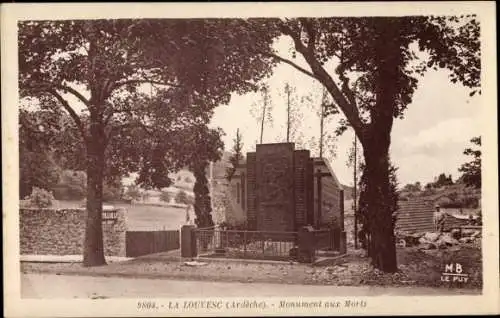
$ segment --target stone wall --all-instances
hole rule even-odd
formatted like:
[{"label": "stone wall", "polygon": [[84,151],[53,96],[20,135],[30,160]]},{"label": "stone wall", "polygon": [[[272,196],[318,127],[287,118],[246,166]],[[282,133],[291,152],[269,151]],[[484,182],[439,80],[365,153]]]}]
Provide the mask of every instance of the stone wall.
[{"label": "stone wall", "polygon": [[[20,209],[20,251],[21,255],[25,254],[46,255],[81,255],[83,252],[83,247],[85,228],[85,215],[86,213],[84,209]],[[126,223],[124,210],[116,210],[116,219],[110,220],[103,220],[103,234],[105,251],[105,255],[110,256],[125,256],[126,250]]]}]

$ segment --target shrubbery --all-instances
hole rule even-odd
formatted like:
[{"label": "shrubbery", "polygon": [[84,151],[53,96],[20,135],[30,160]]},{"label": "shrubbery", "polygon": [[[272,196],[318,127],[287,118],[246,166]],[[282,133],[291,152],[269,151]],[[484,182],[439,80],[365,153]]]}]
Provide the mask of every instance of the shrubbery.
[{"label": "shrubbery", "polygon": [[114,180],[105,182],[103,185],[103,200],[108,202],[120,200],[122,196],[122,188],[121,181],[118,177]]},{"label": "shrubbery", "polygon": [[125,193],[125,199],[134,200],[140,200],[141,198],[141,193],[139,187],[135,185],[129,185]]},{"label": "shrubbery", "polygon": [[86,172],[82,171],[64,170],[61,175],[58,183],[54,189],[55,197],[60,200],[80,200],[85,198],[86,192],[86,185],[87,181]]},{"label": "shrubbery", "polygon": [[27,200],[30,207],[45,208],[51,207],[55,199],[52,193],[44,189],[36,187],[34,187],[31,194],[24,199]]},{"label": "shrubbery", "polygon": [[170,202],[170,194],[166,191],[161,191],[160,198],[161,201],[166,202]]},{"label": "shrubbery", "polygon": [[189,200],[187,195],[185,191],[181,190],[176,194],[175,199],[175,201],[176,203],[189,204]]}]

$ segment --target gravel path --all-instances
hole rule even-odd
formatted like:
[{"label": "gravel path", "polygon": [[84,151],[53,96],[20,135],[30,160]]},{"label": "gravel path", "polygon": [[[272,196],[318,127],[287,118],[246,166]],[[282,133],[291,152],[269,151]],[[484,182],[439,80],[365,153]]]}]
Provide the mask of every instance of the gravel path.
[{"label": "gravel path", "polygon": [[[112,263],[106,266],[87,268],[82,267],[80,263],[21,263],[21,269],[22,273],[46,273],[70,275],[104,276],[209,281],[254,283],[252,282],[310,285],[326,285],[349,286],[371,285],[376,286],[422,286],[448,288],[482,289],[481,260],[481,252],[477,249],[473,249],[421,251],[417,249],[406,248],[398,250],[398,260],[400,271],[393,274],[386,274],[372,268],[367,259],[358,254],[348,256],[345,263],[336,266],[314,267],[309,265],[293,263],[266,264],[234,262],[209,262],[201,266],[186,266],[184,262],[168,260],[140,258],[126,262]],[[444,265],[450,262],[459,262],[464,264],[464,273],[469,275],[468,283],[445,283],[441,281],[441,276],[444,270]]]},{"label": "gravel path", "polygon": [[345,296],[416,295],[448,295],[475,294],[469,290],[447,290],[425,287],[388,287],[366,286],[329,286],[291,285],[260,283],[240,283],[187,281],[156,279],[157,280],[109,277],[86,277],[45,274],[23,274],[21,281],[21,294],[23,298],[89,298],[93,299],[106,298],[119,298],[148,297],[163,298],[174,297],[178,298],[189,297],[269,297],[278,296],[282,297],[296,297],[300,296],[319,297]]}]

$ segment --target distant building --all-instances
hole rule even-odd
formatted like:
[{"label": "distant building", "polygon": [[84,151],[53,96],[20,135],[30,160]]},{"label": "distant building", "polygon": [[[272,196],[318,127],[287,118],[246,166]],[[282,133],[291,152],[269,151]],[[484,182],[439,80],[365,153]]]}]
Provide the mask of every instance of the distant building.
[{"label": "distant building", "polygon": [[418,198],[414,199],[402,200],[398,202],[399,209],[396,213],[397,218],[395,226],[395,229],[399,231],[412,232],[421,232],[434,231],[435,229],[434,216],[436,209],[432,203]]},{"label": "distant building", "polygon": [[446,232],[452,228],[469,224],[472,220],[476,220],[479,209],[441,208],[439,202],[449,202],[442,198],[449,198],[445,196],[441,196],[434,200],[430,200],[423,198],[417,198],[406,200],[402,200],[398,202],[399,208],[396,214],[397,218],[395,229],[399,231],[412,232],[426,232],[435,231],[437,228],[435,223],[437,212],[445,214],[444,229]]}]

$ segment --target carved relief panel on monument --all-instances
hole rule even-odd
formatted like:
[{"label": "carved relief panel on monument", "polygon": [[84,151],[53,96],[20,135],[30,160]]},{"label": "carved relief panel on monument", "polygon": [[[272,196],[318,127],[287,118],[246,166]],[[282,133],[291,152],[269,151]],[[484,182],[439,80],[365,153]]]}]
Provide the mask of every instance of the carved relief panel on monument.
[{"label": "carved relief panel on monument", "polygon": [[279,204],[286,203],[289,190],[286,185],[290,183],[290,176],[289,174],[290,166],[287,161],[287,158],[282,156],[267,157],[265,162],[262,165],[262,179],[263,187],[260,198],[261,203],[272,204]]},{"label": "carved relief panel on monument", "polygon": [[257,214],[257,226],[259,230],[278,231],[285,231],[292,230],[294,225],[293,192],[293,145],[287,144],[275,144],[273,145],[263,145],[257,149]]}]

